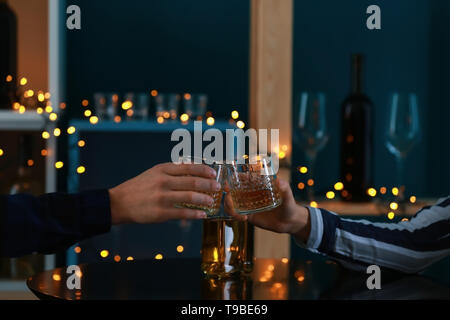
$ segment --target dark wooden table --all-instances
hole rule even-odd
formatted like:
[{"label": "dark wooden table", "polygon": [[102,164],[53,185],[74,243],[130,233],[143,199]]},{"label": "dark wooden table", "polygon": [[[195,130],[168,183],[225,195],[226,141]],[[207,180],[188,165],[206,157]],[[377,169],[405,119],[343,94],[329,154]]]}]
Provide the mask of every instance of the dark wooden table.
[{"label": "dark wooden table", "polygon": [[450,289],[447,285],[438,283],[428,278],[419,276],[408,276],[382,271],[382,290],[368,290],[366,286],[367,275],[348,271],[333,262],[321,260],[293,261],[269,259],[256,259],[254,271],[250,276],[232,280],[222,280],[206,279],[201,272],[199,259],[166,259],[161,261],[152,260],[146,261],[129,261],[121,263],[100,263],[81,265],[81,290],[69,290],[66,285],[68,275],[65,269],[57,269],[38,274],[28,279],[27,284],[31,291],[40,299],[87,300],[121,299],[182,300],[212,299],[217,300],[233,300],[310,299],[450,299]]}]

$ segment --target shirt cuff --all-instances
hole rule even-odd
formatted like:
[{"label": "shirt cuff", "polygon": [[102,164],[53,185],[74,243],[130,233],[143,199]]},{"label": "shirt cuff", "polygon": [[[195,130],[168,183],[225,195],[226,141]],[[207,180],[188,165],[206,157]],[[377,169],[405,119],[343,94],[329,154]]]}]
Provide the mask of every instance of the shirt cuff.
[{"label": "shirt cuff", "polygon": [[301,247],[309,250],[315,252],[319,252],[318,249],[322,241],[323,235],[323,222],[322,215],[319,209],[311,207],[306,207],[309,211],[311,227],[310,234],[308,240],[306,244],[302,242],[295,239],[296,243]]}]

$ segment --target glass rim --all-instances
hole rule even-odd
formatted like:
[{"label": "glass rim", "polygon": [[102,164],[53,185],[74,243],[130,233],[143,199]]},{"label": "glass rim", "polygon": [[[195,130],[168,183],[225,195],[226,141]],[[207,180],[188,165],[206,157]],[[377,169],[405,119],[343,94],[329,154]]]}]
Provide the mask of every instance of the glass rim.
[{"label": "glass rim", "polygon": [[257,164],[264,161],[269,162],[273,161],[272,160],[272,155],[270,154],[258,154],[250,156],[248,155],[243,155],[242,158],[230,160],[228,158],[226,161],[227,164],[234,165],[240,165]]},{"label": "glass rim", "polygon": [[[224,160],[218,161],[212,159],[208,159],[204,157],[188,156],[180,156],[176,164],[196,164],[213,165],[217,165],[221,166],[225,165]],[[213,161],[208,161],[211,160]]]},{"label": "glass rim", "polygon": [[243,160],[239,160],[235,159],[231,160],[228,159],[222,160],[211,159],[203,157],[199,157],[191,155],[179,156],[178,160],[173,163],[180,164],[194,164],[217,165],[227,167],[237,167],[262,164],[264,166],[272,167],[271,162],[272,164],[272,155],[264,154],[258,154],[251,158],[246,155],[243,158]]}]

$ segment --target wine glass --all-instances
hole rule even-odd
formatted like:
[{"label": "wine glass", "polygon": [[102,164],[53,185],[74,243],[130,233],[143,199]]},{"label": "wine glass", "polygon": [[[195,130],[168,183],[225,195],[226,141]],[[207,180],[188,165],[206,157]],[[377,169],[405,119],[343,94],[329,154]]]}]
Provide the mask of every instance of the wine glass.
[{"label": "wine glass", "polygon": [[[294,134],[294,141],[297,142],[304,151],[310,179],[314,179],[314,172],[317,155],[325,146],[329,139],[327,131],[326,116],[326,99],[325,94],[320,92],[316,93],[308,92],[302,92],[300,95],[300,99],[296,124],[295,125],[298,135]],[[314,190],[312,184],[308,189],[308,200],[313,200],[314,194]]]},{"label": "wine glass", "polygon": [[107,118],[107,107],[105,94],[101,93],[95,93],[94,96],[94,103],[95,113],[98,117],[99,119],[103,120]]},{"label": "wine glass", "polygon": [[[126,93],[124,97],[124,104],[122,104],[122,109],[126,110],[126,119],[129,120],[134,120],[136,115],[135,114],[136,101],[136,97],[134,93]],[[129,105],[124,105],[125,103]]]},{"label": "wine glass", "polygon": [[418,109],[418,102],[416,94],[412,93],[400,93],[396,92],[391,95],[389,100],[390,106],[386,144],[387,149],[395,156],[397,164],[397,184],[400,190],[399,198],[403,201],[404,197],[403,191],[404,189],[404,162],[407,155],[418,142],[420,138],[420,127]]},{"label": "wine glass", "polygon": [[115,93],[108,93],[105,95],[106,101],[106,113],[105,115],[108,119],[112,120],[117,116],[119,115],[119,95]]},{"label": "wine glass", "polygon": [[170,117],[171,120],[176,120],[179,112],[180,95],[178,94],[168,94],[167,97],[167,104],[168,110]]},{"label": "wine glass", "polygon": [[134,109],[135,109],[135,117],[139,119],[144,121],[148,120],[149,111],[150,107],[150,95],[147,93],[140,93],[138,94],[137,95],[137,102]]}]

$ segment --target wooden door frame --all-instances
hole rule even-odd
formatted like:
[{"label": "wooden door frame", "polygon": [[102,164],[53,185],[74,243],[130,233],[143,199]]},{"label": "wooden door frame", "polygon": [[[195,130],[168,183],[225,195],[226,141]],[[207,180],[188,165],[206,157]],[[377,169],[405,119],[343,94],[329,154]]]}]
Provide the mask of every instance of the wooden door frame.
[{"label": "wooden door frame", "polygon": [[[288,145],[288,157],[290,156],[292,148],[291,142],[292,73],[293,37],[293,0],[251,0],[250,73],[250,128],[280,129],[280,145]],[[255,256],[261,258],[281,258],[290,256],[290,237],[286,235],[280,235],[259,229],[255,233]],[[289,169],[279,173],[279,176],[285,179],[289,179]]]}]

